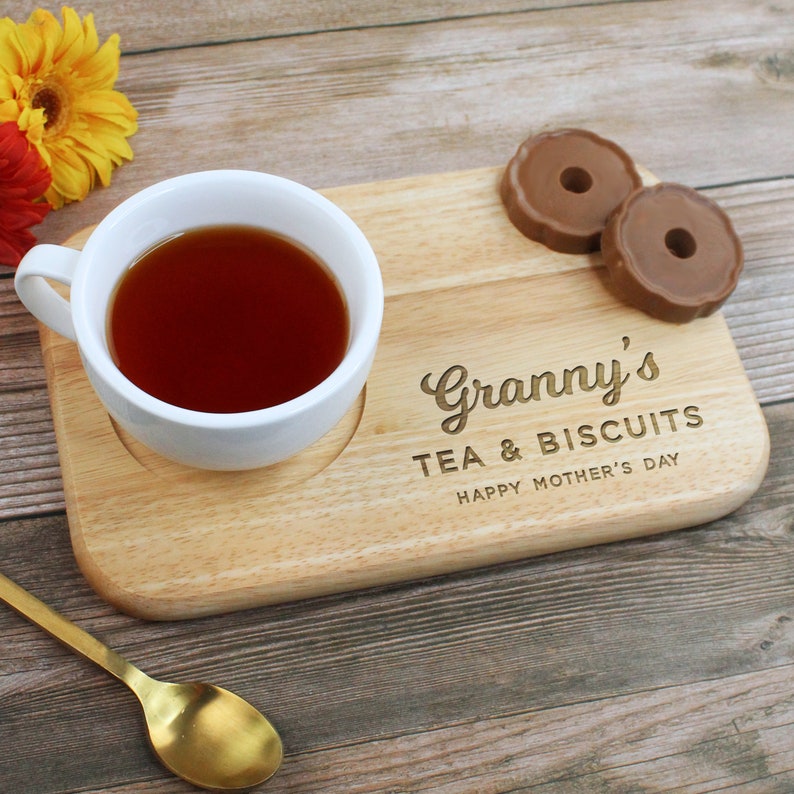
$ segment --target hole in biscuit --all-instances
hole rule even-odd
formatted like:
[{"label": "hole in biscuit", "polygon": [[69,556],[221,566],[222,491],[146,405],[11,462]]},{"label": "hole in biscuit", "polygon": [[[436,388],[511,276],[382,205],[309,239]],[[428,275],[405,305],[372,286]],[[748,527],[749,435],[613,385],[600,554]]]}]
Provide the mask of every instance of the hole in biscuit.
[{"label": "hole in biscuit", "polygon": [[593,184],[593,179],[590,173],[581,167],[576,166],[572,166],[563,170],[560,176],[560,182],[563,188],[571,193],[582,194],[590,190]]},{"label": "hole in biscuit", "polygon": [[697,249],[697,244],[692,234],[684,228],[675,228],[668,231],[665,236],[665,244],[670,253],[674,256],[680,259],[687,259],[693,257]]}]

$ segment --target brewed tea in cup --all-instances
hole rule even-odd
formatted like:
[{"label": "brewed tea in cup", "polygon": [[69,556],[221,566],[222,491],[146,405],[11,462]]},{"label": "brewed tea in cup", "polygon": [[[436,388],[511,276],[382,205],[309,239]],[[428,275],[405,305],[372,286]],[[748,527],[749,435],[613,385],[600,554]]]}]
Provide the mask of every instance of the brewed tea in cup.
[{"label": "brewed tea in cup", "polygon": [[113,360],[124,375],[148,393],[171,404],[198,411],[228,413],[258,410],[290,401],[321,383],[340,365],[348,346],[349,324],[344,294],[330,270],[307,250],[291,240],[256,227],[225,225],[191,229],[157,244],[133,262],[116,287],[108,309],[108,343]]}]

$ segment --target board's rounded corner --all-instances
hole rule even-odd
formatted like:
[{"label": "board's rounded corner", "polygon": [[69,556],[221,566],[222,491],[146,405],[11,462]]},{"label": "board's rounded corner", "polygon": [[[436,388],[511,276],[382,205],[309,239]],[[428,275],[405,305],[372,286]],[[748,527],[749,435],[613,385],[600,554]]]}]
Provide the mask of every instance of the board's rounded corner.
[{"label": "board's rounded corner", "polygon": [[746,450],[747,460],[746,466],[747,474],[724,498],[723,510],[713,520],[726,516],[736,511],[752,498],[762,485],[768,471],[771,453],[771,440],[765,419],[759,405],[759,411],[761,431],[759,435],[759,442],[756,447],[755,454],[750,455],[750,450]]},{"label": "board's rounded corner", "polygon": [[755,466],[753,470],[753,474],[748,479],[748,487],[749,491],[744,501],[748,499],[759,489],[765,478],[769,468],[771,453],[771,439],[766,421],[760,406],[758,407],[762,432],[758,453],[755,459]]}]

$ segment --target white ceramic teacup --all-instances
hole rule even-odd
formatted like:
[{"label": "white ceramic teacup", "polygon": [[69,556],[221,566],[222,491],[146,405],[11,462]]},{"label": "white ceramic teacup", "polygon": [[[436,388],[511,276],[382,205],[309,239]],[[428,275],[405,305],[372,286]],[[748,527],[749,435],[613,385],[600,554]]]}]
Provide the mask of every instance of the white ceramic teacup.
[{"label": "white ceramic teacup", "polygon": [[[273,464],[301,451],[329,431],[351,407],[364,385],[374,357],[383,314],[383,288],[380,270],[371,246],[355,223],[331,201],[305,186],[277,176],[250,171],[220,170],[183,175],[151,186],[123,202],[95,227],[81,252],[61,246],[42,244],[31,249],[17,268],[15,286],[19,296],[35,317],[58,333],[76,341],[89,380],[110,415],[128,433],[163,456],[194,467],[221,470],[247,469]],[[186,229],[223,224],[255,226],[289,238],[311,251],[332,271],[344,294],[349,314],[350,336],[347,352],[337,369],[316,387],[287,402],[268,408],[238,413],[205,413],[170,405],[141,390],[123,375],[111,358],[106,331],[108,306],[117,284],[132,262],[155,243]],[[56,293],[47,278],[71,286],[69,300]]]}]

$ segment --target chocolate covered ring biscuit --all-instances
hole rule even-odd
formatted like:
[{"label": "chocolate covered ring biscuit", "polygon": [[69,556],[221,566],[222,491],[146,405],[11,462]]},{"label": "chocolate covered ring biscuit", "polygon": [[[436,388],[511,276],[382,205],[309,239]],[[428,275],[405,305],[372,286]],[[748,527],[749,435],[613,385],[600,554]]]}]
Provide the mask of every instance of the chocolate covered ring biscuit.
[{"label": "chocolate covered ring biscuit", "polygon": [[510,220],[526,236],[556,251],[567,253],[585,253],[598,250],[601,236],[608,216],[634,189],[641,187],[641,179],[628,155],[617,145],[586,130],[564,129],[531,137],[522,144],[508,164],[501,181],[500,192]]},{"label": "chocolate covered ring biscuit", "polygon": [[616,292],[629,303],[658,319],[681,323],[713,313],[735,289],[743,264],[743,249],[731,221],[718,205],[692,188],[672,183],[662,183],[635,192],[620,205],[609,219],[602,238],[602,253]]}]

